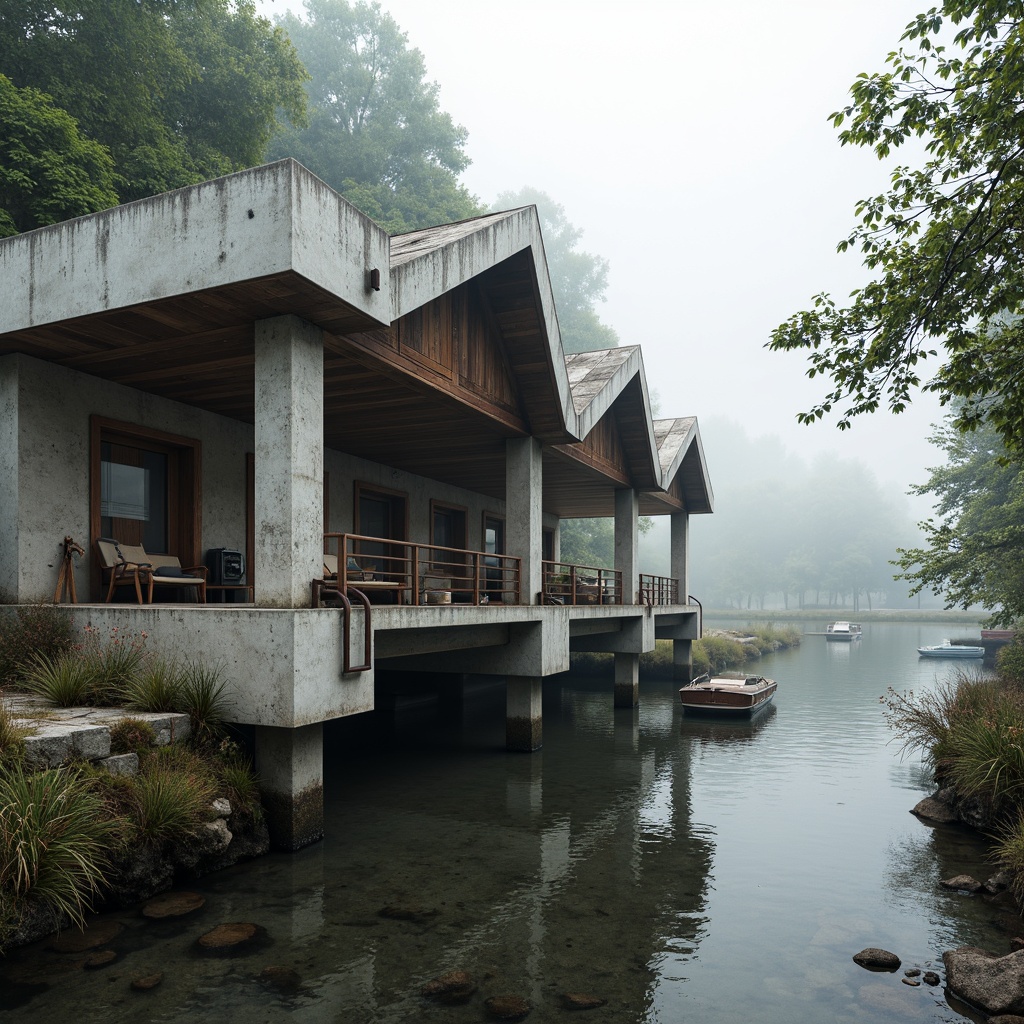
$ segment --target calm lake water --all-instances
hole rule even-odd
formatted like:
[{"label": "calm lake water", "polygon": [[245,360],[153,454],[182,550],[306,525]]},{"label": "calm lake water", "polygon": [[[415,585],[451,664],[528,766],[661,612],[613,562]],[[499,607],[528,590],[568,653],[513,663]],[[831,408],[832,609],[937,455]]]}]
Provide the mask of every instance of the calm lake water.
[{"label": "calm lake water", "polygon": [[[273,855],[189,885],[208,898],[200,914],[169,926],[145,922],[135,913],[119,914],[126,928],[112,944],[120,959],[101,970],[56,972],[57,955],[31,949],[0,964],[0,1012],[13,1021],[181,1022],[202,1019],[249,1024],[277,1021],[371,1024],[479,1022],[486,996],[512,993],[532,1001],[531,1022],[563,1021],[562,992],[587,993],[608,1001],[578,1019],[639,1024],[682,1022],[963,1022],[939,987],[908,987],[897,974],[865,972],[850,959],[865,946],[887,947],[909,966],[942,973],[941,951],[968,943],[1003,953],[1022,926],[1011,905],[940,891],[938,880],[963,872],[984,879],[995,871],[974,836],[956,827],[928,828],[908,811],[933,786],[917,755],[901,759],[878,703],[887,686],[923,691],[958,665],[919,658],[915,647],[972,631],[944,624],[866,625],[863,641],[848,647],[808,635],[800,648],[764,659],[758,670],[781,681],[775,706],[752,725],[687,719],[672,684],[642,682],[639,710],[614,710],[610,680],[567,679],[545,686],[543,751],[533,755],[505,753],[502,688],[481,688],[459,704],[410,706],[370,738],[341,727],[328,735],[327,841],[293,856]],[[266,944],[244,956],[209,960],[194,953],[195,938],[220,922],[254,921],[267,930]],[[470,1003],[452,1008],[428,1003],[418,993],[425,982],[452,968],[470,971],[480,988]],[[256,979],[266,966],[291,967],[302,979],[298,990],[279,992]],[[149,994],[129,990],[132,978],[162,970],[166,980]]]}]

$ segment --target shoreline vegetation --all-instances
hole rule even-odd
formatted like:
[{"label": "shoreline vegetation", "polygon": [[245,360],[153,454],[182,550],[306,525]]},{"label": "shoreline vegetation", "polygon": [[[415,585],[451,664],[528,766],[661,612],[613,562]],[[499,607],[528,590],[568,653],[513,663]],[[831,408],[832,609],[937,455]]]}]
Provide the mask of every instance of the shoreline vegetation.
[{"label": "shoreline vegetation", "polygon": [[[195,877],[267,851],[268,846],[257,782],[247,755],[226,730],[228,708],[218,670],[197,663],[165,661],[146,650],[146,635],[113,630],[105,637],[96,629],[75,630],[68,614],[60,607],[40,605],[0,614],[0,695],[32,694],[51,708],[111,707],[125,710],[125,716],[109,730],[111,754],[131,755],[132,770],[117,774],[97,762],[81,759],[58,764],[32,762],[27,755],[25,739],[31,732],[0,703],[0,953],[70,926],[80,927],[88,913],[133,905],[171,887],[178,877]],[[188,738],[158,747],[154,728],[131,712],[186,713],[191,729]]]},{"label": "shoreline vegetation", "polygon": [[[803,632],[791,626],[778,626],[772,621],[757,623],[749,623],[741,630],[707,629],[702,637],[692,642],[692,669],[694,678],[706,672],[717,672],[746,665],[765,654],[797,646],[801,643]],[[654,679],[671,678],[673,673],[673,641],[658,640],[654,651],[640,654],[640,671],[643,676]],[[608,673],[614,663],[614,654],[581,652],[571,655],[572,671],[596,674]]]},{"label": "shoreline vegetation", "polygon": [[1024,638],[1019,638],[1002,648],[996,656],[994,672],[977,669],[959,669],[935,690],[921,694],[890,690],[880,698],[888,724],[900,742],[903,753],[918,752],[931,769],[938,791],[914,810],[923,817],[935,817],[932,808],[983,833],[992,844],[993,858],[1006,873],[1019,910],[1024,911]]}]

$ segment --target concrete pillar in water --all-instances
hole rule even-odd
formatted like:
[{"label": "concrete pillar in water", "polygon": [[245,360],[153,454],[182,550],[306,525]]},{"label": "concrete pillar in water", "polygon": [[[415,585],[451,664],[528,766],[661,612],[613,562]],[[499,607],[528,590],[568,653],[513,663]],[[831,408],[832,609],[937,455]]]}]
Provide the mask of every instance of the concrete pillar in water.
[{"label": "concrete pillar in water", "polygon": [[321,330],[292,315],[258,321],[255,328],[255,523],[254,571],[256,604],[267,607],[308,607],[311,601],[310,581],[322,574],[323,531],[323,345]]},{"label": "concrete pillar in water", "polygon": [[324,832],[323,776],[323,727],[320,723],[293,729],[263,726],[255,727],[256,769],[260,777],[263,802],[272,845],[279,850],[294,851],[322,839]]},{"label": "concrete pillar in water", "polygon": [[529,752],[539,749],[542,745],[542,677],[508,676],[506,680],[506,746],[508,750]]},{"label": "concrete pillar in water", "polygon": [[524,604],[536,603],[542,583],[542,451],[540,442],[531,437],[510,439],[506,440],[506,534],[505,541],[507,553],[522,558],[521,599]]},{"label": "concrete pillar in water", "polygon": [[[689,604],[688,546],[689,536],[689,516],[685,511],[671,515],[670,520],[671,529],[670,570],[672,577],[678,581],[678,602],[683,605]],[[692,640],[673,640],[673,678],[677,680],[688,681],[693,677],[692,658]]]},{"label": "concrete pillar in water", "polygon": [[637,706],[639,702],[639,654],[615,653],[614,658],[614,707],[619,708],[632,708]]},{"label": "concrete pillar in water", "polygon": [[638,532],[639,512],[638,493],[630,488],[620,488],[615,490],[614,545],[614,568],[621,573],[622,587],[622,600],[625,605],[633,604],[637,602],[638,579],[637,571],[638,559]]}]

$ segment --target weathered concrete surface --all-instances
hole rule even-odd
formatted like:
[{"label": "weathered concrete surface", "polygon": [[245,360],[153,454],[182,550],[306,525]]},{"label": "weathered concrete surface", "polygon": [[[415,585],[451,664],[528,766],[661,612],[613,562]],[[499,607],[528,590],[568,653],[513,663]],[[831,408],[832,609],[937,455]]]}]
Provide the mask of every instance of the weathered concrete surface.
[{"label": "weathered concrete surface", "polygon": [[958,997],[990,1014],[1024,1014],[1024,949],[999,957],[974,947],[963,947],[943,953],[948,988]]},{"label": "weathered concrete surface", "polygon": [[633,708],[639,704],[639,654],[617,653],[614,656],[614,707],[619,708]]},{"label": "weathered concrete surface", "polygon": [[[0,334],[33,326],[292,271],[334,294],[382,325],[391,321],[387,234],[296,161],[287,159],[91,215],[0,240],[0,279],[3,289],[0,311]],[[381,292],[366,288],[367,270],[381,268]]]},{"label": "weathered concrete surface", "polygon": [[506,444],[506,550],[521,554],[521,601],[526,604],[535,604],[542,585],[542,504],[543,458],[541,443],[532,437],[507,439]]},{"label": "weathered concrete surface", "polygon": [[542,747],[542,679],[534,677],[508,676],[506,683],[506,748],[511,751],[531,752]]},{"label": "weathered concrete surface", "polygon": [[255,346],[255,578],[260,582],[255,597],[261,607],[310,607],[310,581],[323,575],[323,476],[324,468],[323,363],[323,332],[298,318],[285,316],[257,322]]},{"label": "weathered concrete surface", "polygon": [[297,729],[259,727],[256,731],[256,770],[259,775],[264,809],[272,845],[277,849],[293,851],[322,839],[324,831],[323,790],[323,730],[321,725],[312,725]]}]

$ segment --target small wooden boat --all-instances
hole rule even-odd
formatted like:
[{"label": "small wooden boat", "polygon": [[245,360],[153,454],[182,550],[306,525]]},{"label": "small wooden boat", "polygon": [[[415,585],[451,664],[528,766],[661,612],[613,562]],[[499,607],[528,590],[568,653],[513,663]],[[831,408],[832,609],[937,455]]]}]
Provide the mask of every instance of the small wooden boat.
[{"label": "small wooden boat", "polygon": [[985,648],[981,646],[954,644],[947,639],[940,644],[918,648],[919,655],[923,657],[958,658],[982,658],[985,653]]},{"label": "small wooden boat", "polygon": [[770,706],[778,685],[774,680],[737,673],[725,673],[712,677],[708,672],[678,690],[684,709],[689,713],[717,714],[732,717],[749,717]]},{"label": "small wooden boat", "polygon": [[850,642],[861,639],[862,635],[862,628],[860,624],[843,621],[837,621],[826,626],[826,640],[830,642]]}]

